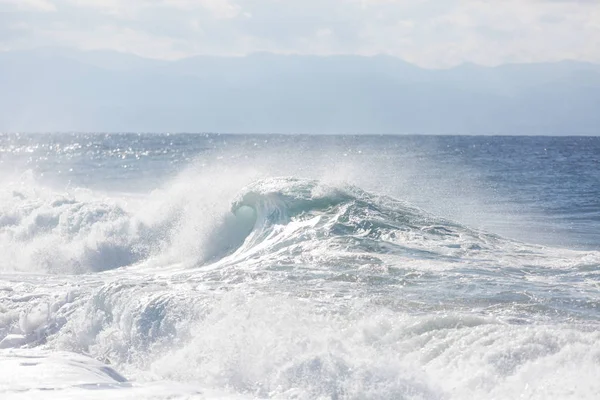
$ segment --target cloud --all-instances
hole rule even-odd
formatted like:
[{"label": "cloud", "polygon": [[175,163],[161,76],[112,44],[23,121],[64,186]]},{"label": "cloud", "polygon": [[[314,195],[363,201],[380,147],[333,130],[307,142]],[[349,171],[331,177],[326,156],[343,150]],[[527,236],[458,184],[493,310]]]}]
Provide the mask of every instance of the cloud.
[{"label": "cloud", "polygon": [[[131,18],[133,19],[144,16],[153,11],[168,11],[199,12],[208,12],[213,17],[217,19],[223,19],[232,18],[238,15],[240,11],[240,6],[227,0],[133,0],[129,1],[117,0],[62,0],[63,3],[70,4],[82,8],[86,8],[96,10],[102,13],[122,18]],[[56,0],[57,3],[62,1]]]},{"label": "cloud", "polygon": [[381,53],[395,55],[419,64],[434,67],[446,66],[468,61],[487,64],[522,61],[547,61],[567,58],[600,62],[600,8],[597,1],[533,0],[296,0],[0,0],[0,7],[7,12],[0,16],[0,48],[14,49],[41,46],[68,46],[86,49],[113,49],[156,58],[172,58],[198,54],[238,55],[258,51],[290,53],[333,54],[346,53],[367,55]]},{"label": "cloud", "polygon": [[0,0],[0,12],[4,11],[4,12],[13,10],[24,11],[47,12],[51,12],[56,11],[56,8],[52,1],[48,0]]}]

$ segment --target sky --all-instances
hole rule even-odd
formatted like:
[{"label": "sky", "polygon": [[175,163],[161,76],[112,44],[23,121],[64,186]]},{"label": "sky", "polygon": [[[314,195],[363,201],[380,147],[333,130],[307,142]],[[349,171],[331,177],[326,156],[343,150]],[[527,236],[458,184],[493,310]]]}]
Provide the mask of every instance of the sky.
[{"label": "sky", "polygon": [[7,51],[51,46],[74,48],[85,50],[109,49],[157,59],[174,59],[197,55],[241,55],[263,51],[288,54],[354,54],[363,55],[388,54],[425,67],[447,67],[467,62],[490,65],[519,62],[547,62],[567,59],[600,63],[600,0],[294,0],[0,0],[0,50]]}]

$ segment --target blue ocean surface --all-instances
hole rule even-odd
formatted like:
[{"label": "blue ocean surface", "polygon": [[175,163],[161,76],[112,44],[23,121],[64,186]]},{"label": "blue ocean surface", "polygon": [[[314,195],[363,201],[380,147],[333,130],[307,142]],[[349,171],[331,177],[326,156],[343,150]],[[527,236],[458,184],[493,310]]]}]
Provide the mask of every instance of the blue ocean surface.
[{"label": "blue ocean surface", "polygon": [[600,137],[480,136],[415,136],[160,134],[0,134],[0,367],[7,372],[0,382],[0,395],[10,398],[216,398],[369,399],[598,399],[600,390]]}]

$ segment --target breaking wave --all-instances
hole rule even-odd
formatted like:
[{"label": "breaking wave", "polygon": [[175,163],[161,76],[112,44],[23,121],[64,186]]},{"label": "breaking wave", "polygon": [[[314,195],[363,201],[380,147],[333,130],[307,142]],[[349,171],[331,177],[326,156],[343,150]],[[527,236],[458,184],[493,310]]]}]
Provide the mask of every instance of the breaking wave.
[{"label": "breaking wave", "polygon": [[225,205],[231,201],[223,198],[215,205],[206,202],[202,195],[185,193],[178,198],[164,191],[147,200],[129,199],[133,206],[122,199],[98,198],[88,191],[75,191],[71,193],[58,193],[39,187],[14,188],[4,195],[0,217],[0,235],[2,239],[3,271],[65,273],[80,273],[104,271],[135,264],[166,252],[178,253],[182,258],[195,258],[197,263],[215,262],[227,256],[229,263],[257,254],[276,253],[286,248],[289,256],[295,256],[294,248],[305,250],[319,248],[334,251],[359,254],[411,254],[421,257],[460,257],[472,251],[490,248],[499,240],[496,236],[481,233],[428,214],[403,202],[388,197],[375,195],[351,186],[337,187],[325,185],[317,181],[291,178],[278,178],[257,181],[243,189],[233,200],[230,210]]},{"label": "breaking wave", "polygon": [[[594,377],[600,372],[596,321],[600,319],[597,285],[600,258],[596,252],[578,252],[520,243],[434,216],[405,202],[348,185],[331,185],[315,180],[268,178],[217,191],[187,181],[142,197],[127,197],[76,190],[64,194],[29,183],[4,188],[0,224],[3,280],[0,284],[0,348],[41,348],[87,354],[139,382],[162,380],[197,382],[205,387],[249,397],[312,398],[403,398],[410,399],[550,397],[593,398],[600,389]],[[100,383],[113,386],[111,375],[99,374]],[[582,383],[576,391],[566,389],[573,380]],[[118,390],[127,390],[116,371]],[[93,363],[93,370],[109,371]],[[49,361],[74,366],[68,361]]]}]

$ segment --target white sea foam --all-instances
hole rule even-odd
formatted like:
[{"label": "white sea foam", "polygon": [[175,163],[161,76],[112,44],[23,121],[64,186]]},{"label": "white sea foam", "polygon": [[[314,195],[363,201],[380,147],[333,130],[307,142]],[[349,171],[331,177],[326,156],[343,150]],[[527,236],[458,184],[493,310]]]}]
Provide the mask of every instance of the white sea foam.
[{"label": "white sea foam", "polygon": [[9,372],[0,383],[2,398],[225,398],[261,397],[308,399],[402,398],[407,399],[552,398],[595,399],[600,391],[596,377],[600,372],[597,281],[599,253],[548,248],[510,240],[431,215],[405,202],[339,182],[285,178],[264,178],[263,170],[223,171],[197,166],[186,171],[169,184],[141,198],[76,189],[61,192],[41,185],[27,175],[3,187],[0,217],[0,368]]}]

